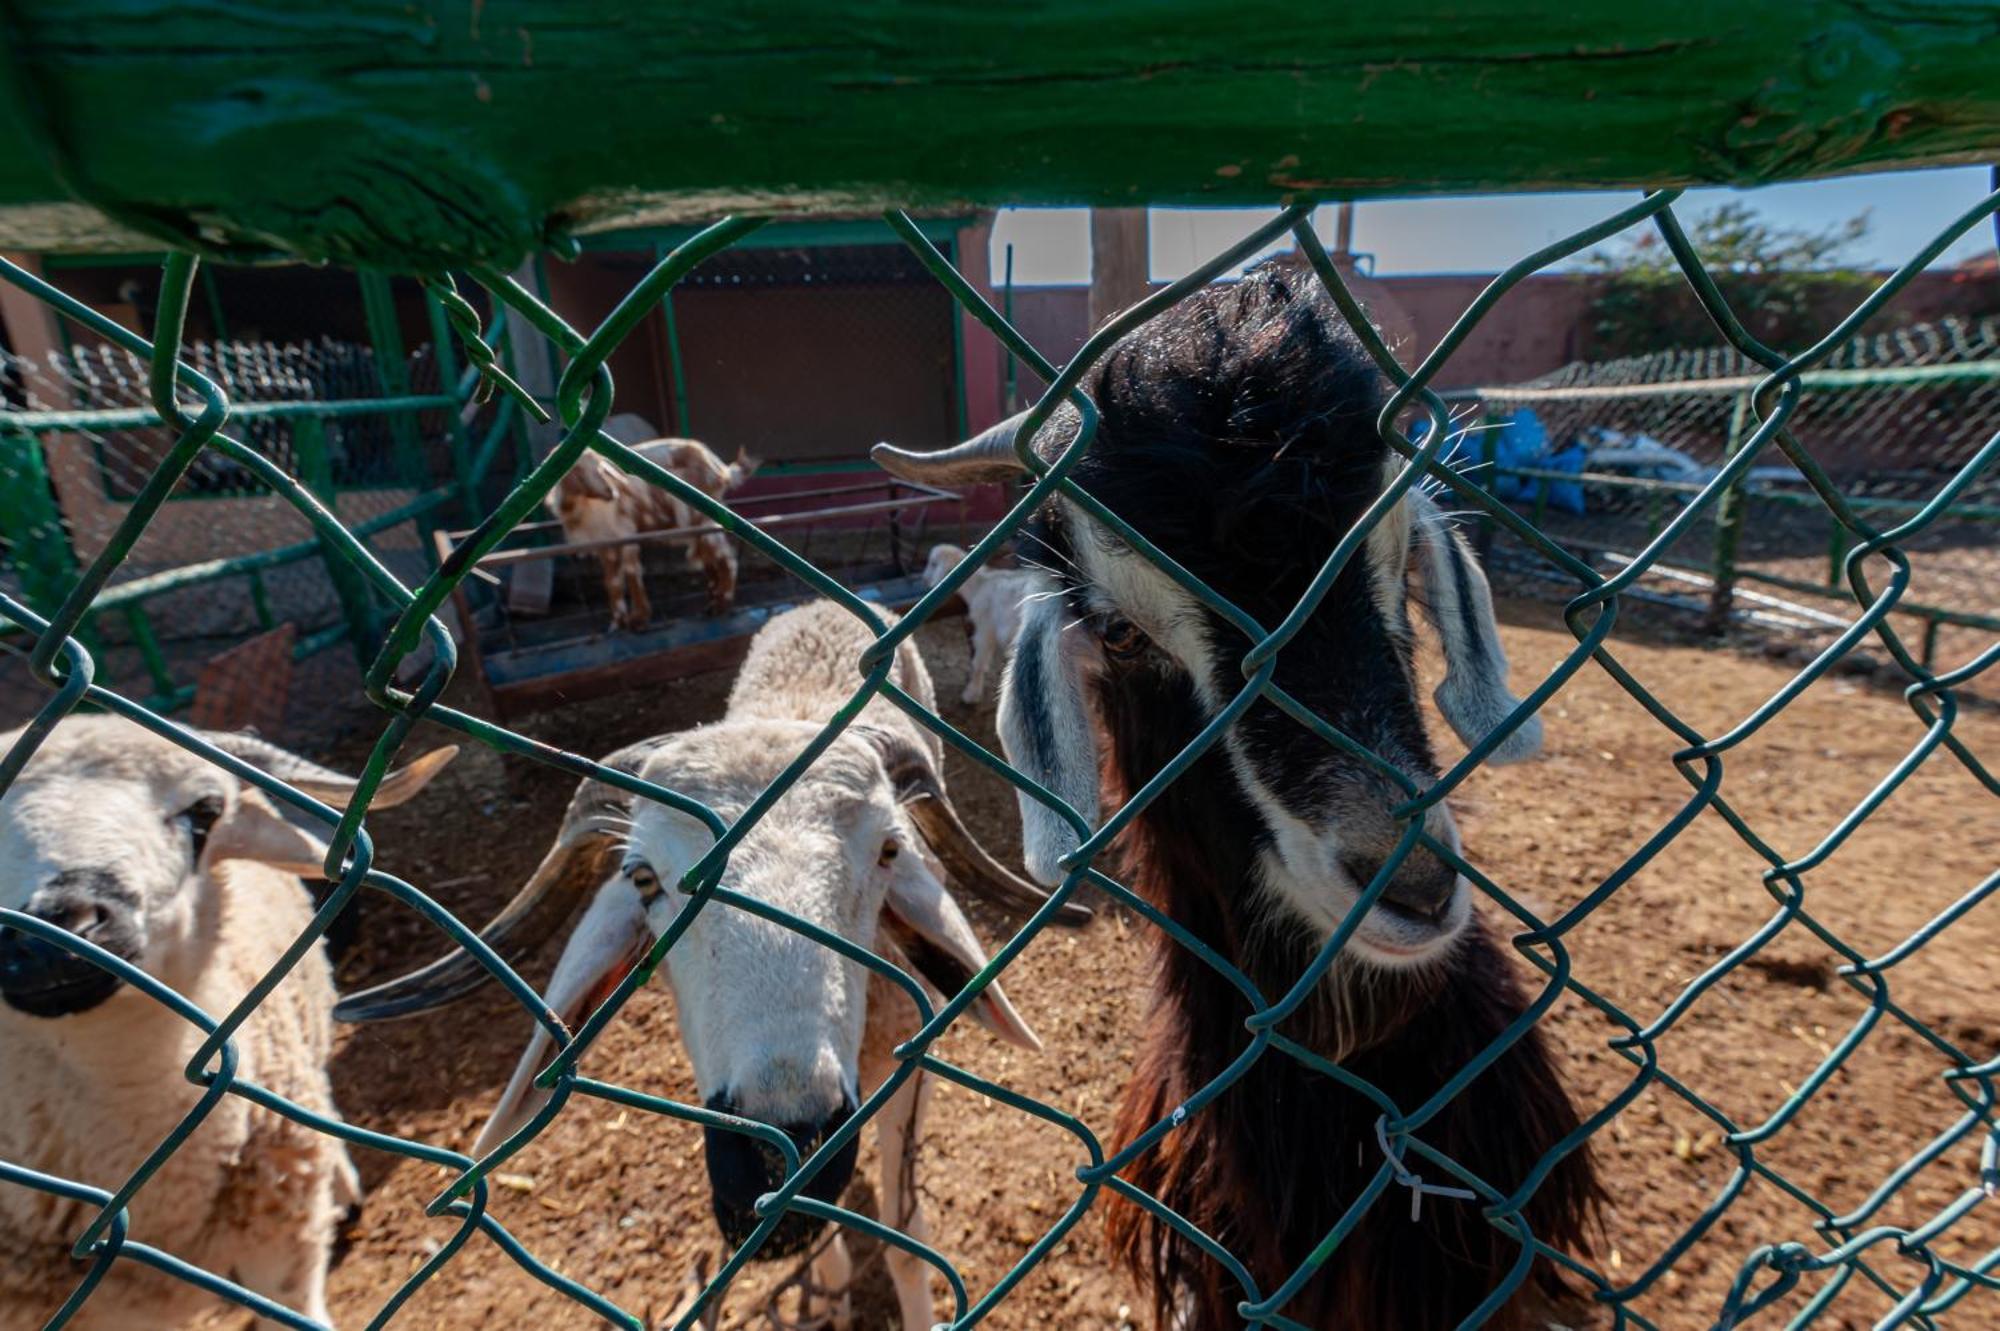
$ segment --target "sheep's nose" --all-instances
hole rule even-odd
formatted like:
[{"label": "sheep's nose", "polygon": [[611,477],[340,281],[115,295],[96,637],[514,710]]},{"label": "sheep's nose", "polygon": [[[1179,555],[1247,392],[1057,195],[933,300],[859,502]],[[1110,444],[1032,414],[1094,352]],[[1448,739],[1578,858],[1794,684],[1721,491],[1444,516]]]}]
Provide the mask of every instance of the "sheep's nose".
[{"label": "sheep's nose", "polygon": [[[119,977],[87,958],[73,954],[56,943],[18,929],[0,928],[0,998],[9,1006],[34,1016],[55,1017],[82,1012],[107,1000],[121,984]],[[129,960],[136,949],[109,895],[123,891],[108,874],[72,870],[60,875],[30,901],[24,913],[38,920],[60,927]]]},{"label": "sheep's nose", "polygon": [[[757,1199],[781,1186],[787,1174],[785,1159],[776,1146],[758,1137],[722,1128],[705,1128],[704,1143],[714,1213],[725,1240],[733,1246],[743,1243],[761,1222],[755,1210]],[[805,1250],[825,1226],[820,1219],[791,1210],[758,1250],[757,1257],[784,1257]],[[837,1201],[852,1177],[858,1153],[858,1133],[808,1182],[801,1195],[830,1203]],[[791,1139],[801,1162],[852,1118],[856,1105],[846,1096],[832,1114],[818,1122],[776,1125]],[[710,1097],[706,1107],[724,1113],[738,1113],[727,1093]]]},{"label": "sheep's nose", "polygon": [[[1457,887],[1457,872],[1433,852],[1420,845],[1413,848],[1397,868],[1378,901],[1432,925],[1442,924],[1451,906]],[[1380,870],[1383,860],[1355,856],[1347,859],[1345,866],[1359,888],[1365,888]]]}]

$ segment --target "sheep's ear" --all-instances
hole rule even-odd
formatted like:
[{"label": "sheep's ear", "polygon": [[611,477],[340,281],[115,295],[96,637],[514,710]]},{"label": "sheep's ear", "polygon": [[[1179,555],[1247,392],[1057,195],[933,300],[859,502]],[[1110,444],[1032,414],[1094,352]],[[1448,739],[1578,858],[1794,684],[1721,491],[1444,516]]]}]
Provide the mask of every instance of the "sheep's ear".
[{"label": "sheep's ear", "polygon": [[[1009,763],[1065,802],[1093,827],[1098,822],[1099,780],[1096,736],[1086,697],[1087,675],[1095,659],[1095,646],[1088,634],[1065,632],[1071,614],[1064,596],[1052,595],[1030,599],[1023,607],[1020,631],[1003,680],[997,716],[998,731]],[[1025,792],[1017,792],[1022,817],[1023,863],[1032,877],[1053,888],[1065,875],[1058,861],[1079,847],[1079,838],[1069,822]]]},{"label": "sheep's ear", "polygon": [[[567,942],[544,995],[545,1005],[572,1033],[639,961],[652,939],[645,903],[630,881],[620,875],[604,883]],[[553,1038],[539,1022],[502,1096],[473,1146],[472,1155],[482,1158],[499,1146],[530,1120],[551,1093],[533,1085],[534,1078],[552,1057]]]},{"label": "sheep's ear", "polygon": [[[948,998],[956,995],[989,960],[965,914],[918,854],[906,852],[897,860],[897,871],[891,881],[879,927],[920,976]],[[1038,1052],[1042,1043],[1018,1012],[996,980],[985,988],[969,1009],[974,1019],[1007,1042]]]},{"label": "sheep's ear", "polygon": [[202,859],[204,867],[230,859],[254,860],[303,877],[321,877],[328,844],[313,832],[286,819],[260,790],[246,786],[221,820],[211,830]]},{"label": "sheep's ear", "polygon": [[[1413,490],[1407,498],[1412,510],[1411,571],[1423,586],[1418,601],[1440,639],[1447,673],[1432,695],[1447,723],[1468,746],[1475,745],[1505,721],[1519,701],[1509,689],[1508,664],[1499,639],[1489,585],[1469,545],[1429,497]],[[1487,761],[1505,764],[1534,756],[1541,747],[1541,718],[1531,715],[1496,747]]]}]

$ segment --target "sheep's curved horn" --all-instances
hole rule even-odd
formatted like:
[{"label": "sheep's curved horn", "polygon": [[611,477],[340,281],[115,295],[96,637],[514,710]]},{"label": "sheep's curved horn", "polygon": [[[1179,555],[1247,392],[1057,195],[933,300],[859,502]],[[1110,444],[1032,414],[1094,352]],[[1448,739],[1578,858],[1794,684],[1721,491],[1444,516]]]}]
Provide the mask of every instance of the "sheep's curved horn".
[{"label": "sheep's curved horn", "polygon": [[[586,779],[572,799],[556,841],[521,890],[480,931],[480,938],[511,966],[517,964],[565,924],[617,867],[617,854],[629,825],[631,795],[601,782]],[[463,998],[491,979],[491,973],[466,950],[457,949],[418,970],[342,999],[334,1008],[335,1019],[354,1022],[381,1020],[416,1014]],[[636,774],[660,740],[652,739],[616,752],[603,760],[605,766]]]},{"label": "sheep's curved horn", "polygon": [[[1002,421],[970,439],[946,449],[928,453],[913,452],[884,442],[874,446],[870,455],[879,466],[902,479],[921,484],[940,485],[984,483],[1009,479],[1025,471],[1015,446],[1019,430],[1029,413],[1023,412]],[[1080,419],[1074,407],[1064,402],[1037,433],[1037,446],[1049,457],[1072,439]]]},{"label": "sheep's curved horn", "polygon": [[[952,880],[997,905],[1025,916],[1047,904],[1049,893],[1003,866],[981,845],[960,818],[946,794],[929,754],[908,738],[887,730],[862,726],[855,730],[876,745],[903,807]],[[1056,923],[1074,926],[1090,921],[1095,912],[1081,904],[1067,903],[1053,916]]]},{"label": "sheep's curved horn", "polygon": [[[355,791],[356,779],[312,762],[256,736],[232,732],[202,732],[202,737],[219,749],[270,774],[331,806],[344,807]],[[389,772],[379,784],[370,808],[387,808],[406,802],[425,786],[458,752],[458,746],[448,745],[423,755],[405,767]]]}]

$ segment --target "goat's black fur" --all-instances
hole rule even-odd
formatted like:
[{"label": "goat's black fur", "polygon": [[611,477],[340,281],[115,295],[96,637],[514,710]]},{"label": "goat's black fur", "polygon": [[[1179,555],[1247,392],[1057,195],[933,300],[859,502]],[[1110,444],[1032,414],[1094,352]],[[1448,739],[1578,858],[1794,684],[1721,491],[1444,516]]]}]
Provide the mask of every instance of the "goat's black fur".
[{"label": "goat's black fur", "polygon": [[[1076,478],[1157,544],[1268,626],[1283,618],[1335,543],[1379,491],[1386,450],[1375,429],[1384,386],[1317,287],[1267,269],[1230,288],[1209,288],[1115,349],[1088,386],[1102,413],[1101,433]],[[1283,1054],[1269,1051],[1224,1095],[1135,1162],[1126,1176],[1228,1247],[1268,1295],[1307,1258],[1382,1165],[1372,1102]],[[1345,957],[1283,1031],[1413,1109],[1490,1043],[1527,1005],[1515,968],[1476,919],[1445,964],[1414,971],[1365,971]],[[1269,836],[1221,751],[1213,749],[1135,822],[1123,848],[1134,887],[1243,970],[1270,1000],[1287,991],[1307,964],[1316,943],[1257,887],[1255,863]],[[1467,1202],[1429,1197],[1414,1224],[1401,1189],[1381,1198],[1282,1314],[1307,1326],[1372,1331],[1440,1331],[1454,1326],[1502,1281],[1520,1245]],[[1280,661],[1277,682],[1405,770],[1431,777],[1436,770],[1417,708],[1408,627],[1379,613],[1360,554]],[[1164,942],[1155,963],[1153,1016],[1116,1129],[1121,1146],[1218,1075],[1246,1045],[1249,1006],[1231,984],[1185,948]],[[1538,1028],[1532,1029],[1416,1134],[1504,1193],[1579,1122]],[[1111,796],[1136,789],[1190,741],[1208,718],[1187,674],[1161,652],[1108,663],[1095,699],[1110,741],[1105,781]],[[1241,1291],[1220,1265],[1134,1204],[1113,1205],[1112,1244],[1153,1292],[1162,1324],[1206,1331],[1238,1326]],[[1238,723],[1286,804],[1323,817],[1328,788],[1366,786],[1373,778],[1261,702]],[[1525,1209],[1532,1233],[1557,1248],[1584,1248],[1600,1195],[1586,1150],[1559,1162]],[[1212,686],[1224,696],[1241,687],[1242,635],[1212,620]],[[1064,568],[1070,534],[1054,511],[1039,532]],[[1535,1285],[1552,1293],[1562,1282],[1544,1261]]]}]

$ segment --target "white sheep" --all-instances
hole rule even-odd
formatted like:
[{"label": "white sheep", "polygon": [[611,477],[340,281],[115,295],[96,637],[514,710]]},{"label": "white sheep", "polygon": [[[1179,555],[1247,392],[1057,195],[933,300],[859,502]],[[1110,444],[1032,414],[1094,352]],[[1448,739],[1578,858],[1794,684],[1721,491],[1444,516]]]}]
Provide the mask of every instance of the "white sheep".
[{"label": "white sheep", "polygon": [[[975,932],[944,884],[947,878],[1019,912],[1040,907],[1047,897],[991,860],[956,816],[943,786],[941,742],[888,703],[874,699],[732,850],[722,885],[874,951],[946,995],[955,995],[988,960]],[[721,903],[709,904],[665,957],[682,1036],[705,1105],[785,1130],[804,1160],[897,1068],[893,1049],[917,1029],[917,1007],[908,992],[798,932]],[[707,824],[689,814],[585,780],[541,868],[484,935],[509,960],[525,956],[594,892],[545,992],[548,1007],[573,1031],[675,918],[688,899],[673,886],[713,844]],[[633,744],[603,761],[691,797],[733,822],[783,772],[854,692],[869,632],[847,611],[822,600],[776,616],[755,636],[720,723]],[[725,1239],[739,1245],[759,1226],[754,1203],[785,1180],[776,1152],[737,1132],[709,1128],[705,1143],[712,1204]],[[929,1233],[914,1185],[914,1154],[928,1077],[918,1072],[875,1115],[882,1169],[878,1195],[883,1222],[920,1241]],[[419,1011],[472,991],[486,974],[461,951],[413,975],[344,1001],[336,1016],[368,1020]],[[553,1055],[552,1038],[538,1025],[509,1085],[473,1149],[482,1158],[518,1131],[548,1098],[531,1083]],[[893,1245],[885,1255],[907,1331],[933,1325],[928,1266]],[[830,1296],[822,1310],[843,1326],[851,1264],[837,1231],[812,1261],[813,1285]],[[971,1006],[970,1016],[1003,1038],[1032,1050],[1040,1044],[995,983]],[[799,1253],[826,1232],[823,1223],[794,1211],[761,1244],[759,1258]],[[934,707],[933,683],[913,642],[897,653],[890,678],[925,707]],[[808,1184],[803,1195],[831,1202],[843,1192],[857,1156],[853,1139]],[[1088,919],[1089,911],[1070,907],[1064,920]]]},{"label": "white sheep", "polygon": [[[986,696],[997,667],[1006,659],[1019,633],[1024,602],[1052,588],[1050,581],[1036,570],[982,568],[970,575],[958,590],[967,608],[968,635],[971,643],[971,666],[961,701],[975,705]],[[932,547],[923,574],[926,586],[934,588],[967,557],[967,550],[955,545],[941,544]]]},{"label": "white sheep", "polygon": [[[136,724],[106,715],[64,719],[0,796],[0,907],[65,928],[160,980],[212,1017],[225,1016],[307,928],[314,908],[299,874],[318,875],[326,847],[315,834],[288,820],[260,790]],[[108,971],[20,928],[0,929],[0,1161],[109,1191],[119,1188],[203,1094],[184,1074],[205,1033]],[[359,1197],[358,1180],[343,1142],[230,1093],[131,1199],[128,1241],[152,1245],[326,1324],[325,1281],[336,1222]],[[326,1067],[331,1044],[332,977],[323,949],[314,947],[236,1032],[237,1076],[323,1116],[335,1113]],[[68,1254],[98,1208],[23,1185],[0,1183],[0,1331],[42,1327],[77,1286],[87,1267]],[[174,1328],[217,1302],[198,1287],[121,1257],[69,1324],[70,1328]],[[337,807],[352,795],[353,781],[250,737],[210,734],[210,742]],[[383,780],[373,807],[397,804],[418,791],[456,750],[446,748]],[[0,736],[0,754],[22,738],[18,731]]]}]

